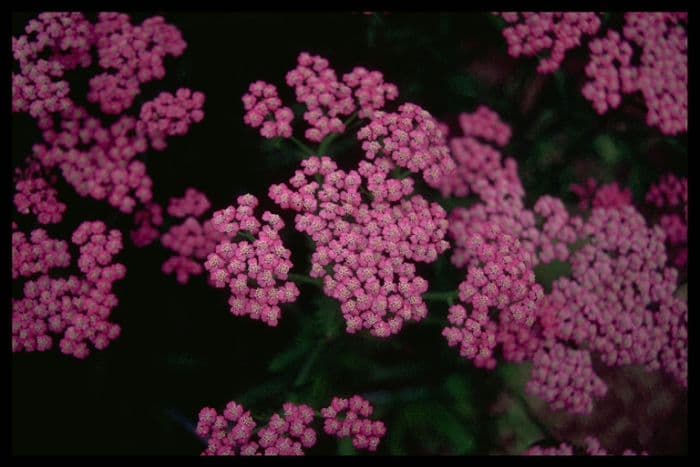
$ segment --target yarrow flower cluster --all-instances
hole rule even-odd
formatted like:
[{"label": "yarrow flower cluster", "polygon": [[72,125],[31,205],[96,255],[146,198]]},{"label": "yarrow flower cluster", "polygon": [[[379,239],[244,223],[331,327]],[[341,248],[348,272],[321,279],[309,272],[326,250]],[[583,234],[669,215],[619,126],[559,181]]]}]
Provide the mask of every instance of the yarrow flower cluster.
[{"label": "yarrow flower cluster", "polygon": [[[317,441],[317,432],[311,427],[316,415],[314,409],[305,404],[299,405],[289,402],[284,403],[282,414],[276,413],[271,416],[267,424],[259,428],[250,412],[234,401],[230,401],[220,415],[214,408],[206,407],[200,411],[196,431],[197,435],[207,443],[207,448],[202,452],[203,456],[254,455],[277,455],[288,456],[305,455],[304,450],[315,446]],[[347,399],[334,398],[330,406],[321,410],[325,422],[324,431],[331,436],[342,437],[353,437],[353,443],[357,449],[364,449],[375,451],[386,431],[383,422],[370,420],[374,408],[369,402],[357,395]],[[344,420],[339,420],[339,416],[345,412]],[[257,441],[252,440],[255,434]]]},{"label": "yarrow flower cluster", "polygon": [[650,188],[646,196],[646,202],[654,207],[662,213],[658,222],[666,234],[666,241],[674,265],[679,268],[685,268],[687,264],[688,222],[688,191],[687,178],[679,178],[671,174],[665,174],[659,181]]},{"label": "yarrow flower cluster", "polygon": [[30,234],[31,245],[21,231],[13,232],[13,278],[41,275],[24,283],[22,298],[12,301],[12,352],[46,351],[54,345],[52,335],[61,336],[59,344],[62,353],[81,359],[86,358],[91,352],[88,343],[98,350],[106,348],[121,332],[119,325],[109,322],[109,316],[119,302],[112,292],[113,283],[125,277],[126,269],[122,263],[113,263],[113,258],[122,248],[122,234],[116,230],[107,231],[104,222],[83,222],[74,232],[71,241],[81,247],[77,264],[82,276],[71,275],[65,278],[54,278],[48,274],[51,269],[68,267],[71,263],[66,241],[53,240],[40,228]]},{"label": "yarrow flower cluster", "polygon": [[[553,408],[580,414],[591,413],[594,399],[606,394],[606,385],[593,371],[591,355],[595,353],[609,366],[640,364],[652,369],[664,369],[683,385],[687,385],[687,304],[675,297],[677,271],[665,267],[666,257],[661,228],[648,228],[640,214],[631,206],[631,193],[615,184],[598,190],[594,181],[575,188],[587,203],[596,204],[589,219],[570,215],[562,201],[550,196],[541,196],[531,210],[524,208],[524,194],[516,171],[511,174],[511,183],[499,183],[505,176],[497,175],[501,158],[499,150],[473,139],[473,147],[478,144],[490,151],[492,162],[472,171],[463,170],[458,159],[457,171],[468,183],[457,189],[479,195],[480,201],[468,208],[457,207],[450,214],[449,232],[454,242],[453,263],[468,273],[458,292],[460,304],[449,304],[449,325],[442,331],[450,346],[458,346],[463,357],[473,360],[476,366],[490,368],[495,366],[494,350],[500,343],[505,361],[533,361],[532,377],[527,390],[548,402]],[[554,282],[552,293],[546,296],[535,282],[533,266],[555,260],[571,262],[572,278],[562,277]],[[519,320],[496,305],[507,304],[509,288],[521,297],[529,290],[528,300],[516,309]],[[505,269],[496,259],[501,255],[511,263],[520,265],[521,277],[500,277]],[[680,184],[674,184],[672,199],[682,199]],[[490,175],[497,181],[488,185],[481,181]],[[662,190],[656,190],[651,199],[660,200]],[[448,192],[459,184],[444,184]],[[473,189],[479,186],[489,186],[487,190]],[[464,164],[474,159],[464,157]]]},{"label": "yarrow flower cluster", "polygon": [[[641,92],[647,105],[647,125],[658,127],[663,134],[675,135],[687,131],[687,31],[680,25],[687,22],[687,13],[625,13],[625,23],[622,33],[623,39],[617,31],[609,31],[607,38],[590,42],[591,60],[585,71],[592,80],[583,89],[584,96],[592,102],[598,113],[605,113],[608,108],[616,108],[621,101],[621,94]],[[633,46],[639,49],[639,66],[632,65]]]},{"label": "yarrow flower cluster", "polygon": [[[517,361],[521,360],[518,336],[528,332],[535,322],[535,312],[544,295],[542,287],[536,283],[530,254],[520,246],[520,242],[509,235],[502,234],[496,225],[483,236],[475,232],[467,241],[473,251],[478,253],[478,263],[469,266],[467,277],[459,286],[459,298],[468,308],[461,304],[450,306],[448,318],[451,326],[445,328],[442,333],[451,347],[459,345],[461,356],[473,360],[476,366],[492,369],[496,366],[494,350],[498,344],[502,344],[505,358]],[[498,310],[498,324],[492,317],[492,312]]]},{"label": "yarrow flower cluster", "polygon": [[[196,430],[197,435],[208,444],[202,456],[263,455],[299,456],[304,455],[304,449],[313,447],[316,443],[316,431],[310,427],[315,415],[314,410],[306,405],[298,405],[288,402],[283,405],[283,415],[276,413],[271,416],[267,425],[261,427],[255,432],[257,425],[250,412],[241,405],[231,400],[220,416],[214,408],[206,407],[199,412],[199,418]],[[257,434],[257,441],[252,440],[253,434]]]},{"label": "yarrow flower cluster", "polygon": [[541,58],[537,69],[539,73],[552,73],[557,70],[564,59],[567,51],[581,45],[581,39],[586,36],[593,36],[598,32],[601,22],[597,14],[592,12],[505,12],[498,14],[510,25],[503,29],[503,35],[508,45],[508,52],[512,57],[527,56],[540,56],[543,51],[550,50],[549,56]]},{"label": "yarrow flower cluster", "polygon": [[142,106],[140,113],[140,119],[137,123],[137,132],[148,136],[151,146],[157,150],[163,150],[167,147],[166,139],[171,136],[187,134],[191,124],[200,122],[204,117],[202,109],[205,99],[204,93],[192,91],[186,88],[177,89],[175,96],[167,92],[162,92],[158,97]]},{"label": "yarrow flower cluster", "polygon": [[569,189],[578,197],[579,201],[578,205],[581,210],[587,210],[593,208],[613,208],[632,205],[632,193],[630,189],[626,187],[622,187],[616,182],[611,183],[599,186],[594,178],[589,178],[581,184],[572,184]]},{"label": "yarrow flower cluster", "polygon": [[89,83],[88,101],[99,104],[103,113],[116,115],[131,107],[134,99],[140,92],[141,85],[157,79],[163,79],[166,73],[163,61],[166,56],[178,57],[183,54],[186,44],[177,28],[166,23],[163,17],[157,16],[147,19],[139,26],[133,26],[127,13],[103,12],[98,15],[99,20],[94,28],[100,67],[107,71],[93,77]]},{"label": "yarrow flower cluster", "polygon": [[379,154],[389,158],[399,167],[405,168],[414,173],[421,173],[425,181],[432,187],[438,187],[442,178],[454,170],[455,164],[449,155],[449,151],[442,133],[436,120],[426,111],[414,104],[406,103],[399,107],[399,111],[395,113],[388,113],[381,111],[374,112],[370,123],[359,130],[357,134],[358,141],[362,141],[362,147],[368,160],[374,160]]},{"label": "yarrow flower cluster", "polygon": [[592,412],[594,398],[602,398],[607,392],[607,386],[594,372],[590,352],[583,350],[576,350],[559,343],[546,343],[532,357],[533,367],[531,377],[526,388],[529,393],[540,398],[549,404],[553,410],[565,410],[570,413],[583,415]]},{"label": "yarrow flower cluster", "polygon": [[[87,97],[89,102],[98,102],[105,114],[120,115],[131,106],[141,84],[164,77],[163,58],[167,55],[180,56],[186,45],[178,30],[160,17],[149,18],[140,26],[132,26],[128,15],[116,13],[100,13],[96,24],[92,24],[79,13],[42,13],[25,28],[26,34],[12,40],[13,55],[20,70],[12,77],[13,112],[27,112],[34,118],[43,134],[43,142],[34,146],[32,155],[27,158],[27,166],[38,166],[46,179],[53,169],[59,169],[68,183],[82,196],[106,201],[124,213],[132,213],[138,204],[146,205],[152,201],[151,180],[143,163],[133,159],[151,148],[163,150],[166,137],[186,134],[190,124],[202,120],[204,95],[180,88],[175,96],[165,93],[142,106],[139,119],[123,115],[108,127],[71,100],[69,82],[62,79],[67,71],[92,65],[91,53],[96,48],[99,59],[98,64],[105,72],[93,77]],[[19,191],[27,191],[32,183],[26,177],[18,179]],[[45,210],[41,220],[59,219],[55,202],[50,216]],[[28,209],[27,202],[20,197],[20,210]],[[34,209],[49,209],[45,202]],[[26,172],[36,174],[36,170]]]},{"label": "yarrow flower cluster", "polygon": [[[602,448],[600,442],[596,437],[585,437],[585,449],[576,447],[564,442],[562,442],[559,446],[547,447],[535,446],[527,450],[523,455],[530,456],[568,456],[577,455],[600,456],[612,455],[606,449]],[[638,455],[645,456],[649,454],[645,451],[637,452],[630,449],[625,449],[622,454],[624,456],[636,456]]]},{"label": "yarrow flower cluster", "polygon": [[260,127],[260,135],[268,139],[276,137],[289,138],[292,136],[292,130],[291,123],[294,117],[293,112],[289,107],[282,107],[282,102],[279,98],[277,89],[274,85],[260,81],[256,81],[250,85],[248,93],[242,98],[246,112],[244,116],[244,122],[248,125],[254,128]]},{"label": "yarrow flower cluster", "polygon": [[[427,289],[427,281],[416,275],[414,262],[433,262],[449,245],[443,240],[447,226],[444,210],[437,203],[429,203],[419,195],[406,198],[413,193],[413,181],[409,178],[399,180],[388,177],[394,165],[389,159],[382,159],[373,163],[361,160],[358,171],[343,172],[329,157],[310,157],[301,163],[302,170],[297,170],[289,182],[292,188],[285,184],[271,185],[269,197],[282,208],[297,211],[295,226],[298,231],[308,234],[317,245],[312,257],[311,277],[324,278],[324,293],[340,302],[348,333],[353,333],[367,328],[375,336],[386,337],[399,332],[406,320],[422,320],[428,312],[421,296]],[[363,189],[372,200],[368,202],[363,200]],[[364,178],[367,188],[362,187]]]},{"label": "yarrow flower cluster", "polygon": [[66,209],[66,205],[59,200],[57,190],[50,185],[44,178],[39,176],[35,177],[29,177],[20,179],[15,186],[16,191],[13,200],[18,213],[25,214],[33,214],[40,224],[54,224],[60,222]]},{"label": "yarrow flower cluster", "polygon": [[[201,275],[204,271],[203,265],[209,254],[211,254],[219,243],[228,237],[225,234],[217,230],[211,219],[203,220],[203,215],[209,210],[211,205],[206,195],[193,188],[188,188],[183,198],[171,198],[167,210],[168,214],[175,218],[186,218],[182,223],[171,226],[169,230],[160,235],[161,244],[175,254],[166,260],[162,266],[162,272],[167,275],[174,274],[179,284],[187,284],[191,276]],[[145,217],[141,229],[145,229],[141,235],[148,235],[151,224],[148,217]],[[162,209],[159,205],[153,212],[158,216]],[[162,225],[162,217],[155,217]]]},{"label": "yarrow flower cluster", "polygon": [[587,243],[571,257],[572,278],[565,277],[555,280],[550,298],[552,306],[556,307],[556,334],[559,339],[572,342],[598,354],[603,362],[609,366],[637,364],[644,365],[651,370],[662,369],[670,374],[683,386],[687,386],[687,303],[673,295],[676,290],[677,270],[665,267],[666,255],[663,242],[664,234],[660,227],[649,228],[640,214],[631,206],[615,209],[595,208],[582,230]]},{"label": "yarrow flower cluster", "polygon": [[235,316],[248,316],[253,319],[261,321],[270,326],[277,326],[281,313],[280,304],[295,302],[300,292],[295,284],[288,280],[288,273],[292,266],[291,253],[283,244],[279,232],[285,225],[279,216],[268,211],[264,212],[260,221],[253,213],[259,202],[255,196],[247,194],[238,197],[237,204],[215,212],[211,222],[213,228],[225,236],[225,240],[219,242],[213,252],[209,253],[204,266],[210,275],[210,282],[217,288],[229,287],[231,294],[229,301],[231,313]]},{"label": "yarrow flower cluster", "polygon": [[[357,111],[358,118],[371,118],[375,111],[382,109],[386,102],[398,98],[398,88],[393,84],[384,82],[383,74],[378,71],[370,71],[363,67],[356,67],[339,81],[335,70],[329,66],[328,60],[320,56],[303,52],[297,57],[297,67],[286,74],[286,84],[294,89],[297,102],[305,106],[304,120],[311,126],[305,130],[305,138],[312,142],[318,143],[331,134],[340,134],[345,132],[347,122],[341,120]],[[260,134],[266,138],[292,138],[293,110],[283,105],[275,85],[262,81],[256,81],[250,85],[248,92],[242,98],[246,112],[244,116],[244,122],[254,128],[260,128]]]},{"label": "yarrow flower cluster", "polygon": [[358,395],[355,395],[348,399],[334,397],[329,406],[320,410],[324,420],[324,430],[326,434],[339,438],[352,437],[353,446],[358,449],[365,449],[371,451],[376,451],[382,438],[386,433],[385,424],[381,421],[372,421],[370,418],[373,412],[373,407],[370,402]]},{"label": "yarrow flower cluster", "polygon": [[[595,110],[600,114],[619,107],[624,94],[642,93],[647,108],[646,123],[667,135],[675,135],[687,132],[687,95],[688,77],[687,54],[688,43],[687,32],[687,12],[626,12],[624,16],[624,25],[621,30],[608,29],[606,33],[589,41],[589,61],[585,68],[585,73],[589,79],[582,89],[583,96],[592,103]],[[567,50],[581,45],[581,39],[586,36],[596,36],[601,24],[597,14],[592,12],[558,12],[530,13],[500,13],[509,25],[502,31],[507,42],[511,56],[533,56],[548,48],[553,49],[550,57],[541,59],[538,68],[539,73],[551,73],[559,68]]]}]

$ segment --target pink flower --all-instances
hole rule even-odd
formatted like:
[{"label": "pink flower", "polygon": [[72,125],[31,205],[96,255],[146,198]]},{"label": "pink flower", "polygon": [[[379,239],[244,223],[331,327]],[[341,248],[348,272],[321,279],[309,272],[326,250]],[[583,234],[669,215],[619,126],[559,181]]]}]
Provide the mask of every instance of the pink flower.
[{"label": "pink flower", "polygon": [[290,259],[292,253],[284,246],[278,232],[284,227],[284,223],[280,217],[267,211],[262,215],[262,223],[254,216],[253,211],[259,201],[252,195],[248,194],[239,197],[236,205],[215,212],[212,219],[208,221],[218,233],[224,237],[208,255],[204,266],[210,275],[210,281],[213,286],[220,288],[228,286],[231,292],[229,301],[231,313],[235,316],[245,316],[261,321],[270,326],[277,326],[281,313],[280,304],[295,302],[299,294],[299,290],[293,282],[287,280],[287,275],[292,266]]}]

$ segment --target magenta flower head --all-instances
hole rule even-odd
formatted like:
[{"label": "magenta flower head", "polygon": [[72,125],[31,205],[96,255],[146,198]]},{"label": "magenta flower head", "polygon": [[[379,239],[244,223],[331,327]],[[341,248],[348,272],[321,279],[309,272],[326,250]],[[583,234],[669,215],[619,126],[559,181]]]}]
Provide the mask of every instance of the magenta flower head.
[{"label": "magenta flower head", "polygon": [[677,270],[665,266],[666,260],[663,231],[658,226],[649,228],[640,214],[631,206],[614,209],[597,208],[593,210],[582,231],[587,243],[571,257],[572,277],[556,279],[550,298],[552,306],[556,307],[556,333],[560,340],[573,342],[599,354],[602,361],[609,366],[632,365],[644,365],[651,370],[662,369],[674,377],[683,386],[687,386],[687,303],[674,295],[677,287]]},{"label": "magenta flower head", "polygon": [[341,303],[347,331],[351,334],[367,328],[374,336],[387,337],[400,331],[405,321],[419,321],[427,315],[427,308],[421,296],[427,289],[427,281],[416,275],[415,262],[432,262],[450,246],[444,239],[447,227],[446,212],[437,204],[428,202],[419,195],[413,195],[413,182],[411,178],[396,179],[389,176],[394,164],[390,159],[380,158],[373,162],[360,161],[359,170],[343,171],[328,157],[311,157],[301,163],[301,167],[289,181],[291,188],[285,184],[271,185],[269,197],[282,208],[296,210],[295,226],[298,231],[305,233],[316,243],[310,276],[324,279],[324,292]]},{"label": "magenta flower head", "polygon": [[[313,447],[316,443],[316,431],[310,427],[315,415],[314,410],[306,405],[298,405],[288,402],[284,404],[282,414],[276,413],[271,416],[267,424],[255,430],[257,425],[249,411],[245,411],[243,406],[231,400],[220,416],[214,408],[205,407],[200,412],[196,432],[207,444],[207,448],[202,452],[202,456],[229,456],[238,455],[249,456],[253,455],[298,456],[304,455],[304,449]],[[257,437],[257,441],[252,440],[254,433]]]},{"label": "magenta flower head", "polygon": [[391,159],[396,166],[408,169],[411,173],[421,173],[423,178],[430,186],[435,187],[439,185],[441,178],[451,173],[454,169],[454,163],[450,157],[446,142],[438,123],[429,113],[415,104],[405,103],[399,107],[399,113],[387,113],[379,110],[373,113],[370,123],[358,131],[357,136],[358,140],[362,142],[362,147],[368,160],[373,160],[380,155]]},{"label": "magenta flower head", "polygon": [[628,188],[622,188],[615,182],[598,187],[594,178],[588,178],[585,183],[571,185],[569,189],[579,197],[579,209],[586,210],[590,208],[604,207],[613,208],[623,206],[632,205],[632,191]]},{"label": "magenta flower head", "polygon": [[[51,171],[58,170],[79,195],[107,202],[124,213],[130,214],[152,202],[152,182],[143,163],[135,158],[151,148],[158,150],[165,149],[167,137],[186,134],[190,125],[203,119],[204,94],[180,88],[175,95],[164,93],[141,107],[139,119],[123,114],[131,107],[142,84],[165,77],[164,56],[180,56],[186,47],[179,30],[158,16],[146,19],[140,26],[132,26],[129,15],[102,11],[93,25],[81,13],[42,13],[25,28],[26,34],[12,39],[12,52],[20,71],[12,76],[12,112],[24,112],[33,117],[42,133],[43,141],[35,145],[28,161],[33,177],[22,177],[16,199],[18,209],[23,213],[32,212],[40,218],[40,223],[54,223],[62,217],[62,204],[56,201],[52,191],[36,179],[42,178],[49,183]],[[103,71],[90,79],[87,101],[98,104],[103,113],[116,117],[108,125],[71,100],[69,82],[62,79],[67,71],[90,67],[94,51],[98,58],[97,65]]]},{"label": "magenta flower head", "polygon": [[564,59],[567,51],[580,45],[582,39],[586,36],[595,35],[600,27],[601,22],[597,14],[592,12],[505,12],[498,14],[510,25],[503,30],[503,35],[508,45],[508,52],[512,57],[527,56],[542,56],[544,51],[549,50],[549,56],[540,59],[537,69],[539,73],[552,73],[557,70]]},{"label": "magenta flower head", "polygon": [[244,122],[248,125],[254,128],[260,128],[260,135],[268,139],[276,137],[289,138],[292,136],[292,130],[291,123],[294,116],[292,110],[288,107],[283,107],[282,102],[279,98],[277,89],[274,85],[260,81],[256,81],[250,85],[248,93],[242,98],[246,112],[244,118]]},{"label": "magenta flower head", "polygon": [[212,285],[219,288],[228,287],[232,293],[229,302],[231,313],[235,316],[248,316],[253,319],[261,321],[270,326],[277,326],[281,313],[280,304],[295,302],[300,292],[296,285],[288,280],[288,273],[292,266],[291,253],[283,244],[279,232],[285,225],[279,216],[268,211],[264,212],[260,221],[253,213],[258,204],[257,198],[249,193],[238,197],[237,204],[215,212],[211,221],[212,228],[227,237],[216,245],[215,250],[208,255],[204,266],[209,273]]},{"label": "magenta flower head", "polygon": [[[509,360],[520,361],[530,356],[521,354],[523,349],[528,349],[530,353],[536,349],[537,340],[533,337],[528,337],[535,322],[537,309],[544,295],[542,287],[535,283],[535,276],[532,270],[532,257],[520,244],[519,240],[501,232],[496,224],[483,235],[474,232],[467,243],[478,253],[478,259],[470,265],[466,279],[459,286],[459,297],[461,304],[450,306],[448,319],[451,325],[443,329],[443,335],[447,340],[449,346],[459,346],[461,356],[474,361],[475,366],[492,369],[496,366],[494,350],[500,343],[503,347],[504,357]],[[534,342],[521,342],[522,337]],[[495,311],[497,318],[492,318]]]},{"label": "magenta flower head", "polygon": [[[381,72],[369,70],[363,67],[356,67],[339,80],[335,70],[331,67],[328,60],[320,56],[303,52],[297,57],[297,67],[286,74],[286,84],[294,90],[297,102],[306,108],[303,117],[309,126],[304,133],[306,139],[312,142],[319,143],[330,135],[343,134],[346,129],[346,123],[354,117],[349,117],[355,113],[361,119],[372,118],[375,111],[382,110],[388,101],[398,98],[398,89],[394,84],[386,83]],[[249,87],[248,91],[242,98],[245,111],[244,118],[245,124],[254,128],[259,128],[260,135],[266,138],[291,138],[294,115],[290,107],[284,106],[279,96],[277,86],[263,81],[254,81]]]},{"label": "magenta flower head", "polygon": [[489,203],[512,197],[518,199],[524,197],[524,190],[517,173],[517,164],[513,158],[503,158],[499,148],[508,144],[512,133],[510,127],[501,120],[497,113],[481,105],[474,113],[463,113],[459,115],[459,122],[464,136],[450,138],[449,145],[455,169],[441,177],[438,187],[444,197],[451,196],[463,197],[473,194],[478,196],[485,202]]},{"label": "magenta flower head", "polygon": [[126,269],[123,264],[113,262],[114,256],[122,250],[122,235],[117,229],[108,232],[104,222],[82,222],[72,235],[72,243],[81,247],[77,265],[82,275],[59,278],[49,275],[49,271],[56,268],[64,268],[70,266],[70,256],[66,242],[50,239],[42,229],[33,231],[28,242],[22,231],[13,232],[13,278],[39,276],[24,283],[22,298],[12,301],[12,352],[46,351],[53,346],[53,335],[60,336],[59,345],[62,353],[81,359],[86,358],[91,352],[89,345],[100,351],[121,334],[120,326],[109,321],[110,313],[119,303],[112,291],[113,283],[125,277]]},{"label": "magenta flower head", "polygon": [[666,242],[673,264],[677,267],[683,269],[687,266],[688,220],[688,191],[687,178],[679,178],[671,174],[665,174],[659,182],[651,187],[646,196],[646,202],[661,213],[659,221],[660,225],[666,234]]},{"label": "magenta flower head", "polygon": [[[168,207],[168,214],[175,218],[186,218],[181,224],[175,225],[160,236],[161,244],[175,254],[163,263],[162,272],[167,275],[174,274],[179,284],[187,284],[191,276],[201,275],[204,271],[204,263],[208,255],[213,252],[219,242],[227,238],[225,234],[217,230],[210,219],[202,220],[203,215],[209,210],[211,205],[205,194],[193,188],[188,188],[182,198],[171,198]],[[155,220],[162,222],[162,210],[159,205],[154,212],[156,216]],[[143,229],[147,232],[151,232],[148,219],[144,219]]]},{"label": "magenta flower head", "polygon": [[[656,127],[664,134],[671,135],[687,132],[687,95],[688,77],[687,54],[687,13],[629,12],[625,16],[625,24],[622,31],[609,30],[606,36],[589,42],[590,60],[586,68],[586,74],[591,79],[582,89],[583,96],[590,100],[599,115],[619,106],[623,95],[639,92],[643,95],[647,108],[646,122],[649,126]],[[632,61],[633,54],[639,56],[638,60]]]},{"label": "magenta flower head", "polygon": [[382,421],[374,421],[370,419],[373,412],[373,407],[370,402],[356,394],[348,399],[335,397],[328,407],[321,409],[321,414],[324,419],[324,430],[326,434],[340,438],[351,437],[355,448],[372,451],[376,451],[382,439],[386,433],[386,427]]}]

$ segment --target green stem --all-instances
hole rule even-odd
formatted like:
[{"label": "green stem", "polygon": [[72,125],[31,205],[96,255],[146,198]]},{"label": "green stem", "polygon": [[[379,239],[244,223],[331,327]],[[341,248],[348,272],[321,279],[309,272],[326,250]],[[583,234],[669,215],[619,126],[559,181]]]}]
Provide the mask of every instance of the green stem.
[{"label": "green stem", "polygon": [[310,156],[314,154],[313,150],[302,142],[296,138],[292,136],[291,139],[303,152]]},{"label": "green stem", "polygon": [[441,301],[449,303],[447,304],[452,304],[454,300],[458,298],[458,291],[447,291],[443,292],[428,292],[422,295],[423,299],[429,301]]},{"label": "green stem", "polygon": [[319,287],[323,287],[323,283],[321,279],[315,279],[305,275],[293,273],[289,273],[287,278],[297,283],[302,283],[311,284]]},{"label": "green stem", "polygon": [[300,370],[294,382],[294,387],[301,386],[306,380],[310,371],[312,366],[318,358],[324,345],[325,341],[319,341],[316,346],[306,360],[305,364]]},{"label": "green stem", "polygon": [[252,242],[254,242],[256,239],[253,235],[248,232],[244,231],[240,231],[239,230],[238,235]]}]

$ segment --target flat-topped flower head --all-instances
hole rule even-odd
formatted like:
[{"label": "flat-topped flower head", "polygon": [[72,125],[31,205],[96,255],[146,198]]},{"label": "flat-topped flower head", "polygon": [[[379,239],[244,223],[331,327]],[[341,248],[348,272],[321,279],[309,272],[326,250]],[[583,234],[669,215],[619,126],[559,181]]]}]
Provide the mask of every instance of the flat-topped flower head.
[{"label": "flat-topped flower head", "polygon": [[82,275],[57,278],[48,274],[50,269],[65,268],[71,264],[66,242],[51,240],[43,230],[35,230],[30,237],[33,244],[31,248],[21,231],[13,232],[13,277],[21,276],[26,278],[42,274],[24,283],[22,298],[12,300],[12,352],[46,351],[53,347],[54,336],[60,337],[59,346],[62,353],[82,359],[90,355],[91,346],[101,351],[120,335],[121,329],[118,325],[109,321],[110,314],[119,302],[112,292],[113,283],[125,277],[126,269],[123,264],[113,262],[114,256],[122,250],[122,236],[118,230],[108,230],[103,222],[82,222],[73,234],[70,240],[81,248],[77,264]]},{"label": "flat-topped flower head", "polygon": [[444,239],[447,227],[446,212],[437,204],[428,202],[420,196],[413,194],[413,182],[408,178],[397,180],[388,175],[394,163],[384,158],[385,163],[361,161],[357,170],[343,171],[328,157],[311,157],[302,163],[289,182],[291,188],[285,184],[271,185],[268,195],[282,208],[296,211],[295,228],[311,237],[315,243],[310,276],[324,279],[324,292],[341,303],[347,332],[353,333],[366,329],[375,336],[386,337],[398,333],[406,321],[419,321],[427,315],[427,308],[421,296],[427,289],[427,281],[416,275],[415,262],[432,262],[450,246]]},{"label": "flat-topped flower head", "polygon": [[415,104],[405,103],[399,107],[399,111],[394,113],[379,111],[373,113],[370,123],[359,130],[357,134],[358,140],[362,142],[362,147],[368,160],[373,160],[380,155],[391,159],[396,166],[408,169],[411,173],[421,173],[424,180],[432,187],[438,187],[442,177],[446,176],[454,170],[454,163],[450,157],[446,142],[438,123],[429,113]]},{"label": "flat-topped flower head", "polygon": [[255,196],[247,194],[238,198],[237,204],[215,212],[210,225],[225,237],[207,257],[204,267],[209,273],[210,281],[213,286],[220,288],[228,286],[231,292],[229,303],[231,313],[235,316],[245,316],[261,321],[270,326],[277,326],[281,315],[281,304],[294,302],[300,294],[297,286],[287,278],[292,265],[291,253],[283,244],[279,231],[284,227],[284,223],[280,217],[267,211],[262,215],[262,222],[253,214],[258,201]]},{"label": "flat-topped flower head", "polygon": [[[503,30],[503,35],[508,45],[508,52],[512,57],[527,56],[541,56],[537,69],[541,73],[552,73],[557,70],[564,59],[567,51],[580,45],[583,37],[597,34],[601,24],[598,14],[591,12],[506,12],[498,14],[510,25]],[[549,51],[549,55],[542,57],[542,51]]]}]

